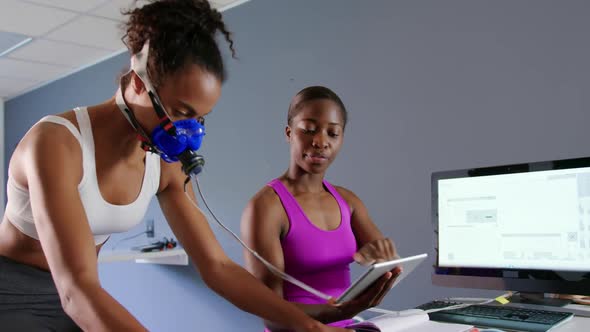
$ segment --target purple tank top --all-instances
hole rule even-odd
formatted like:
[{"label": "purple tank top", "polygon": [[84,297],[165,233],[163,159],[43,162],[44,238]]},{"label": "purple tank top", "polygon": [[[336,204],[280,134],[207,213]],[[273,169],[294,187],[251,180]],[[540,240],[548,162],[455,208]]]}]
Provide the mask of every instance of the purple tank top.
[{"label": "purple tank top", "polygon": [[[347,203],[330,183],[323,181],[324,186],[336,200],[340,209],[341,220],[340,224],[336,229],[327,231],[317,227],[308,219],[303,210],[294,197],[279,179],[275,179],[268,184],[278,195],[288,217],[289,223],[289,231],[281,241],[284,257],[285,272],[305,283],[333,297],[338,297],[350,286],[351,281],[349,264],[353,262],[353,256],[357,249],[356,240],[351,227],[351,212]],[[283,282],[283,296],[287,301],[308,304],[320,304],[326,301],[288,282]],[[343,327],[353,322],[351,319],[328,324],[334,326]]]}]

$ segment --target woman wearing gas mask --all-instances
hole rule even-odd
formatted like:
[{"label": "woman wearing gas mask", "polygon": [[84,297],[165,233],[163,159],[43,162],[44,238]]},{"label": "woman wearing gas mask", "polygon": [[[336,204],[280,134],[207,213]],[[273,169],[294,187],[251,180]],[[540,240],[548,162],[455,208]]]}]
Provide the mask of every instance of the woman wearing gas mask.
[{"label": "woman wearing gas mask", "polygon": [[[394,259],[397,255],[392,241],[384,237],[372,221],[362,201],[352,192],[342,187],[334,186],[324,179],[326,172],[340,150],[347,121],[347,111],[341,99],[330,89],[318,85],[302,89],[293,99],[289,107],[285,134],[290,147],[290,163],[286,172],[263,187],[250,201],[242,214],[242,234],[245,241],[255,251],[273,265],[280,267],[288,274],[317,290],[334,298],[338,297],[351,285],[349,264],[354,261],[364,265]],[[304,289],[285,282],[269,272],[266,267],[246,251],[245,258],[249,270],[269,287],[316,319],[334,326],[345,327],[354,321],[350,319],[365,309],[378,305],[391,286],[400,270],[396,269],[386,274],[354,300],[335,305]],[[265,322],[268,331],[274,331],[276,326],[271,322]]]},{"label": "woman wearing gas mask", "polygon": [[[197,174],[202,164],[202,158],[196,154],[204,132],[204,116],[212,110],[219,97],[224,74],[222,58],[214,37],[218,31],[225,37],[233,54],[233,43],[219,13],[204,0],[161,0],[130,11],[124,39],[132,56],[131,71],[123,76],[115,96],[101,104],[46,117],[31,128],[18,145],[11,159],[7,186],[8,198],[4,219],[0,226],[0,330],[5,331],[142,331],[147,329],[101,287],[97,271],[97,252],[112,233],[128,230],[142,220],[151,198],[156,195],[170,226],[199,270],[206,284],[240,308],[296,331],[345,331],[323,325],[274,293],[226,256],[213,234],[204,215],[185,195],[184,181],[187,174]],[[194,197],[189,183],[190,196]]]}]

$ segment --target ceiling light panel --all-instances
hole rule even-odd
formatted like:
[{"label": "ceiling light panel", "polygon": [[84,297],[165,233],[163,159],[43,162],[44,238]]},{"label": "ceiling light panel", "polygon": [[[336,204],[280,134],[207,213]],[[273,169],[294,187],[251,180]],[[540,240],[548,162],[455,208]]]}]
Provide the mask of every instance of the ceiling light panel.
[{"label": "ceiling light panel", "polygon": [[121,40],[123,32],[116,23],[114,25],[112,20],[101,18],[86,16],[80,16],[80,17],[48,34],[46,38],[50,40],[62,41],[74,43],[80,45],[102,48],[113,51],[119,50],[125,47]]},{"label": "ceiling light panel", "polygon": [[0,31],[13,32],[35,37],[42,35],[74,18],[77,14],[63,10],[43,7],[29,3],[13,0],[2,0],[0,14]]},{"label": "ceiling light panel", "polygon": [[0,58],[0,77],[7,78],[12,78],[24,80],[42,81],[58,77],[72,70],[72,68],[64,66],[41,64],[19,60],[4,58]]},{"label": "ceiling light panel", "polygon": [[60,42],[45,40],[36,40],[12,52],[8,56],[9,58],[25,60],[51,64],[64,65],[70,67],[77,67],[86,65],[86,64],[95,62],[112,54],[112,51]]},{"label": "ceiling light panel", "polygon": [[[121,13],[122,10],[127,10],[130,8],[135,8],[133,0],[110,0],[103,5],[98,7],[90,12],[93,15],[109,18],[114,20],[123,21],[126,19]],[[137,2],[137,7],[141,7],[149,1],[142,0]]]},{"label": "ceiling light panel", "polygon": [[54,7],[83,13],[88,11],[106,2],[108,0],[27,0],[27,2],[31,2],[37,4],[49,7]]}]

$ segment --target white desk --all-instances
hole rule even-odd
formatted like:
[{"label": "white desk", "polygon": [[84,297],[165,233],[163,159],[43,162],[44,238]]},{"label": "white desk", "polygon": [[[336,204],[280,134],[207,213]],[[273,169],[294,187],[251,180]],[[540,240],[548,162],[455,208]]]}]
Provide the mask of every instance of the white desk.
[{"label": "white desk", "polygon": [[[559,332],[574,332],[590,331],[590,317],[586,317],[574,316],[573,319],[561,326],[552,331]],[[563,308],[567,309],[571,309],[585,311],[590,314],[590,306],[571,304]]]},{"label": "white desk", "polygon": [[127,261],[134,261],[138,263],[165,264],[170,265],[189,265],[189,260],[187,255],[183,248],[177,248],[173,249],[169,249],[161,251],[148,252],[144,252],[127,250],[117,251],[101,250],[98,259],[98,263],[105,263]]}]

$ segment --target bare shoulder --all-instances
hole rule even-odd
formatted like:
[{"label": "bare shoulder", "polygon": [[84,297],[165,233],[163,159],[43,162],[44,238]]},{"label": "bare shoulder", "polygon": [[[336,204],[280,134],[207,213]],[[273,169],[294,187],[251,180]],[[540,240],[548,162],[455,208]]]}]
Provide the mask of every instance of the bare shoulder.
[{"label": "bare shoulder", "polygon": [[167,163],[163,158],[158,158],[160,165],[160,181],[158,193],[159,192],[163,191],[171,186],[178,187],[176,188],[184,190],[184,183],[186,176],[182,171],[180,162],[174,163]]},{"label": "bare shoulder", "polygon": [[[76,138],[68,128],[63,125],[57,123],[46,121],[35,123],[31,128],[24,136],[15,149],[15,154],[23,150],[28,150],[37,148],[46,151],[51,151],[57,148],[65,148],[69,150],[74,150],[81,151],[80,144]],[[72,123],[79,132],[77,121],[73,111],[69,111],[55,116],[65,119]],[[49,147],[54,149],[45,149]]]},{"label": "bare shoulder", "polygon": [[342,197],[350,203],[355,201],[360,200],[356,194],[352,191],[344,187],[340,186],[333,185],[334,187]]},{"label": "bare shoulder", "polygon": [[9,175],[18,183],[26,187],[25,163],[30,162],[30,158],[37,160],[53,161],[72,165],[79,164],[81,174],[82,154],[80,144],[74,135],[64,126],[59,124],[48,122],[41,122],[34,125],[25,135],[15,148],[10,161],[9,168]]},{"label": "bare shoulder", "polygon": [[186,182],[188,178],[187,174],[182,170],[182,163],[179,161],[170,163],[158,156],[158,158],[160,165],[160,173],[158,194],[165,192],[178,191],[185,192],[185,185],[188,191],[190,188],[189,192],[193,192],[197,195],[197,188],[194,188],[193,181]]},{"label": "bare shoulder", "polygon": [[282,211],[282,205],[280,200],[277,194],[272,188],[268,186],[264,186],[252,197],[248,203],[247,209],[255,210],[253,212],[272,215],[278,213]]},{"label": "bare shoulder", "polygon": [[252,233],[263,234],[284,234],[288,225],[288,218],[280,200],[274,189],[268,186],[264,186],[250,199],[242,214],[241,226],[245,236]]},{"label": "bare shoulder", "polygon": [[334,187],[338,192],[344,199],[348,204],[350,208],[352,213],[353,213],[359,208],[365,207],[364,206],[364,205],[360,198],[352,191],[344,187],[340,186],[333,185]]},{"label": "bare shoulder", "polygon": [[70,130],[63,125],[50,122],[40,122],[33,126],[29,132],[25,135],[17,147],[17,151],[20,149],[37,151],[40,153],[50,153],[56,151],[64,151],[81,154],[81,150],[80,143]]}]

